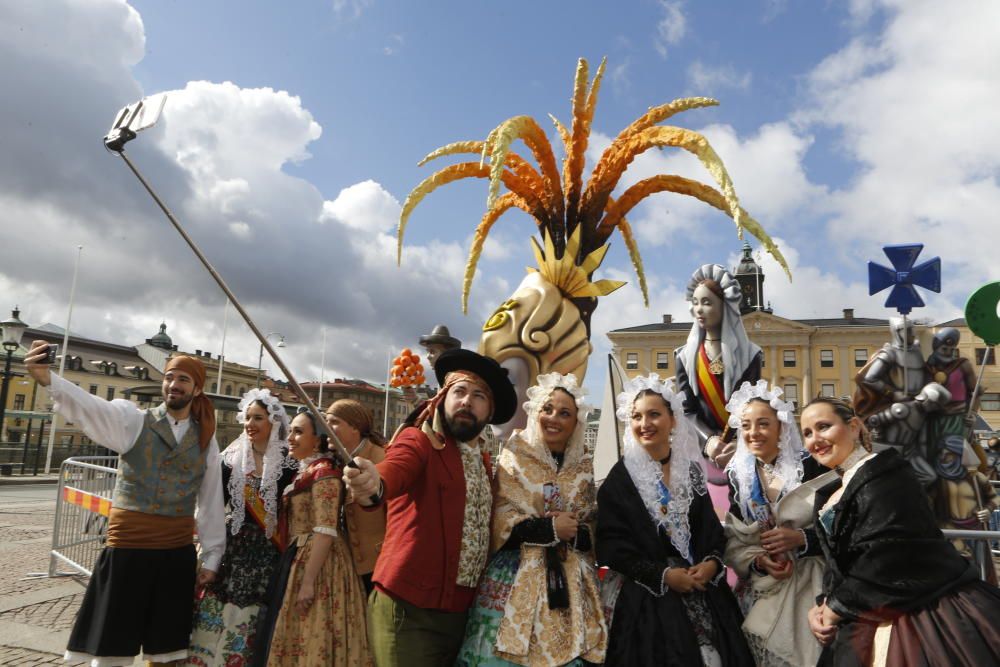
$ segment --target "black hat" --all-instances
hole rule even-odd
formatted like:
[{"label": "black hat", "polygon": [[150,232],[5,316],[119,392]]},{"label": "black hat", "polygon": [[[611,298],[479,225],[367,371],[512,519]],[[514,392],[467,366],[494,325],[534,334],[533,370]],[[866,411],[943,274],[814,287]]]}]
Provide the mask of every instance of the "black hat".
[{"label": "black hat", "polygon": [[451,336],[448,327],[444,325],[436,325],[429,334],[421,336],[419,340],[420,344],[425,346],[429,344],[440,344],[450,348],[457,348],[461,347],[461,341],[455,337]]},{"label": "black hat", "polygon": [[457,348],[444,351],[435,361],[434,370],[440,386],[445,386],[445,377],[452,371],[467,371],[480,377],[490,388],[493,398],[494,411],[490,424],[504,424],[512,418],[517,408],[517,397],[513,386],[508,377],[508,370],[500,366],[495,360],[466,349]]}]

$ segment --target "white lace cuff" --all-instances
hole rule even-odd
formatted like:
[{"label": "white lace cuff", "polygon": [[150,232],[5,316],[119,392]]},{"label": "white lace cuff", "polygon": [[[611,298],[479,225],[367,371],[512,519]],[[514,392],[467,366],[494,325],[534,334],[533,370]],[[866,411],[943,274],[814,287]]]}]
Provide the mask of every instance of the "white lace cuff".
[{"label": "white lace cuff", "polygon": [[640,581],[636,581],[635,583],[643,588],[656,597],[662,597],[669,589],[666,580],[667,572],[672,568],[668,566],[662,572],[660,580],[660,588],[658,591],[651,588]]},{"label": "white lace cuff", "polygon": [[316,526],[313,528],[313,532],[319,534],[327,535],[335,537],[338,535],[337,529],[332,527],[322,526]]}]

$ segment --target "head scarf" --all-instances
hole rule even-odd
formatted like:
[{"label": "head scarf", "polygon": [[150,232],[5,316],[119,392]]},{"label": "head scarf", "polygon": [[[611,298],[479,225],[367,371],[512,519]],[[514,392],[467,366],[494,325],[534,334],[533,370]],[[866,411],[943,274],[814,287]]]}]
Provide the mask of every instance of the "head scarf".
[{"label": "head scarf", "polygon": [[354,399],[341,399],[334,402],[327,408],[326,413],[334,416],[358,430],[362,439],[367,439],[380,446],[384,445],[385,441],[381,434],[374,431],[372,411]]},{"label": "head scarf", "polygon": [[[298,469],[297,462],[287,455],[287,438],[290,428],[290,422],[286,411],[278,398],[274,396],[266,389],[252,389],[244,395],[238,406],[237,421],[242,424],[246,423],[248,409],[258,401],[264,404],[271,427],[266,450],[264,454],[259,493],[265,509],[265,533],[268,538],[272,536],[277,525],[278,505],[277,487],[284,469]],[[228,484],[231,508],[230,531],[232,535],[238,534],[244,522],[245,512],[245,499],[244,490],[248,476],[256,470],[251,441],[244,430],[221,454],[222,459],[232,470]]]},{"label": "head scarf", "polygon": [[215,434],[216,425],[213,404],[203,390],[206,377],[206,371],[202,362],[198,359],[185,355],[179,355],[171,358],[168,362],[164,371],[165,374],[176,369],[190,376],[196,388],[201,391],[191,402],[190,414],[199,426],[199,446],[204,451]]},{"label": "head scarf", "polygon": [[[671,543],[683,557],[691,559],[689,512],[694,495],[705,495],[707,491],[697,434],[691,422],[683,413],[683,394],[677,393],[671,380],[661,382],[658,374],[652,373],[647,376],[638,376],[627,383],[623,392],[618,395],[616,416],[626,425],[623,457],[626,468],[654,523],[669,532]],[[671,455],[670,480],[664,480],[661,464],[653,459],[636,440],[630,425],[632,407],[639,394],[648,389],[659,394],[670,408],[674,422],[671,438]],[[660,485],[661,481],[667,488],[670,495],[666,513],[662,511]]]},{"label": "head scarf", "polygon": [[444,443],[438,438],[438,434],[445,432],[444,424],[439,409],[451,387],[460,382],[469,382],[485,391],[490,400],[490,414],[493,414],[493,392],[487,383],[479,376],[468,371],[455,370],[446,375],[444,384],[434,397],[429,400],[414,420],[412,426],[420,429],[428,437],[433,448],[439,450],[444,447]]},{"label": "head scarf", "polygon": [[804,473],[803,466],[804,449],[794,421],[794,407],[792,403],[783,400],[783,391],[778,386],[770,390],[766,381],[760,380],[754,385],[746,381],[732,396],[726,407],[729,412],[729,426],[738,431],[737,449],[725,471],[735,480],[735,500],[747,516],[746,504],[751,492],[756,474],[756,458],[750,451],[741,426],[743,410],[753,398],[763,399],[776,413],[780,426],[777,457],[773,464],[774,473],[782,480],[782,496],[800,484]]},{"label": "head scarf", "polygon": [[[694,272],[687,286],[687,298],[690,302],[696,289],[704,280],[713,280],[718,283],[723,293],[722,303],[721,342],[723,364],[725,369],[723,375],[723,389],[726,397],[731,396],[735,388],[733,385],[741,378],[755,356],[760,352],[760,348],[749,340],[741,320],[740,307],[742,295],[739,283],[725,268],[717,264],[705,264]],[[699,349],[703,342],[706,331],[694,321],[686,343],[679,351],[679,355],[688,374],[693,379],[696,373],[696,361]],[[697,382],[692,380],[689,385],[696,396],[699,391]]]},{"label": "head scarf", "polygon": [[[966,478],[968,474],[967,470],[963,466],[963,458],[965,451],[965,439],[960,435],[953,434],[945,437],[942,442],[941,453],[935,463],[936,470],[941,477],[953,481],[960,481]],[[953,454],[949,461],[945,463],[944,456],[947,452]]]}]

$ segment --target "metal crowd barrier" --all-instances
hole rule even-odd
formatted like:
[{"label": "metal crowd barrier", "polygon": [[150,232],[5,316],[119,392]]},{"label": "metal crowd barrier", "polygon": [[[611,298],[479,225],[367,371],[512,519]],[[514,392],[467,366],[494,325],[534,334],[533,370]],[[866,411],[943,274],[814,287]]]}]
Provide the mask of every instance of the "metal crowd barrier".
[{"label": "metal crowd barrier", "polygon": [[105,543],[108,517],[117,476],[118,456],[88,456],[68,458],[61,464],[48,576],[91,575],[93,567]]}]

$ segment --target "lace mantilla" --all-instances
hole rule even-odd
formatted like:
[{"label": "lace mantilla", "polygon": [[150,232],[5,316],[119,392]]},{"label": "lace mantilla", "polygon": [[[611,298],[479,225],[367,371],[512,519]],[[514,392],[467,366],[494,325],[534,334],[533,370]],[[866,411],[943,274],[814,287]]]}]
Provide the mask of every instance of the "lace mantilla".
[{"label": "lace mantilla", "polygon": [[[572,374],[564,375],[555,372],[537,376],[537,384],[527,389],[528,400],[522,404],[528,419],[525,427],[520,436],[531,448],[542,456],[552,458],[552,454],[544,443],[539,424],[539,414],[555,389],[563,389],[573,397],[577,407],[577,424],[565,449],[566,455],[563,465],[567,467],[584,457],[593,455],[591,450],[585,450],[584,434],[588,417],[593,408],[584,400],[587,390],[579,385],[576,377]],[[558,468],[553,458],[553,468]]]},{"label": "lace mantilla", "polygon": [[[241,424],[246,424],[246,411],[255,401],[261,401],[267,409],[271,430],[264,456],[261,476],[260,493],[266,512],[265,533],[270,539],[277,525],[277,510],[278,506],[277,487],[284,469],[296,469],[296,462],[287,455],[289,420],[286,412],[279,400],[266,389],[255,389],[245,393],[239,404],[237,418]],[[245,516],[245,501],[244,490],[248,476],[255,473],[256,468],[251,441],[245,431],[221,453],[222,461],[232,469],[228,485],[231,512],[230,531],[232,535],[238,534],[242,527]]]},{"label": "lace mantilla", "polygon": [[[661,381],[658,374],[653,373],[631,379],[617,399],[617,416],[626,426],[623,458],[626,468],[654,523],[668,532],[671,542],[681,555],[691,562],[689,512],[693,496],[707,494],[697,434],[692,424],[683,414],[683,395],[676,393],[671,380]],[[674,427],[671,437],[671,455],[670,478],[666,484],[671,496],[665,513],[661,508],[659,484],[663,479],[662,468],[636,440],[630,425],[632,407],[637,395],[648,389],[654,391],[663,397],[674,416]]]},{"label": "lace mantilla", "polygon": [[778,444],[778,455],[768,472],[782,480],[782,487],[779,497],[798,486],[802,482],[804,448],[794,421],[794,404],[783,400],[783,390],[777,387],[770,389],[766,380],[758,380],[756,384],[745,382],[731,397],[726,407],[729,412],[729,426],[739,431],[736,451],[726,469],[727,474],[735,481],[736,501],[746,516],[746,505],[751,493],[756,472],[757,459],[750,451],[743,431],[740,427],[744,408],[751,399],[760,398],[767,402],[776,412],[781,427]]}]

